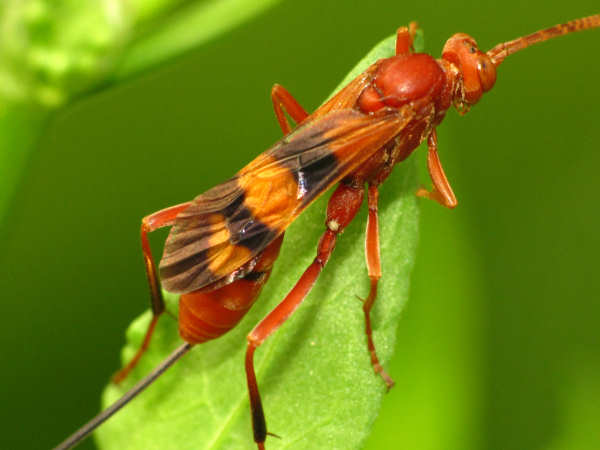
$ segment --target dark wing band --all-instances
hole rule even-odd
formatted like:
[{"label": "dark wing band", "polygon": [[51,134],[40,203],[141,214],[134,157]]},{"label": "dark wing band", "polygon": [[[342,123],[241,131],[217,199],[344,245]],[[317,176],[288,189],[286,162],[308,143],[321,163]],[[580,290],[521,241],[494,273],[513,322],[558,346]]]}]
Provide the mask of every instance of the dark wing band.
[{"label": "dark wing band", "polygon": [[301,126],[243,168],[235,177],[195,198],[190,207],[178,215],[169,235],[160,265],[160,273],[163,286],[168,291],[182,293],[194,291],[229,276],[230,281],[245,274],[237,270],[255,257],[271,242],[313,201],[330,187],[355,170],[402,129],[412,116],[410,111],[385,110],[368,116],[353,110],[343,110],[329,113]]}]

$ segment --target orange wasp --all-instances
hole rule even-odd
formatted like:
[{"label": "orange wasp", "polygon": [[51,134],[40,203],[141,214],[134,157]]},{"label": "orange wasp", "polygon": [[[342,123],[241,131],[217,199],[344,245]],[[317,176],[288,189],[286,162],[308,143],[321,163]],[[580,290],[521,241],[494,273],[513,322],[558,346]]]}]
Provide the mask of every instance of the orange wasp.
[{"label": "orange wasp", "polygon": [[[70,448],[123,406],[195,345],[221,336],[236,325],[256,301],[273,268],[287,228],[315,199],[337,184],[327,206],[325,229],[317,248],[317,256],[283,300],[248,334],[245,365],[252,417],[254,439],[259,449],[263,449],[268,432],[255,373],[253,358],[255,350],[288,319],[308,294],[331,255],[338,236],[355,217],[366,195],[368,206],[365,251],[371,291],[363,304],[367,344],[374,370],[389,388],[395,384],[380,364],[372,336],[370,312],[376,299],[381,270],[378,227],[378,190],[396,164],[407,158],[425,140],[428,146],[428,168],[433,184],[432,190],[419,189],[416,195],[429,198],[448,208],[453,208],[458,204],[438,157],[436,128],[452,105],[463,115],[495,84],[497,68],[507,56],[533,44],[564,34],[600,26],[600,14],[555,26],[496,46],[487,52],[480,51],[473,37],[461,33],[453,35],[444,46],[441,59],[414,52],[412,44],[417,28],[415,22],[398,30],[395,56],[377,61],[309,116],[284,87],[275,84],[271,94],[276,116],[285,137],[238,172],[234,177],[187,202],[151,214],[142,220],[141,237],[145,265],[151,292],[153,316],[140,349],[128,365],[115,375],[114,382],[121,382],[135,366],[149,345],[156,323],[165,309],[161,288],[179,295],[179,333],[185,342],[152,373],[141,381],[118,401],[75,433],[57,448]],[[157,274],[147,234],[161,227],[171,227]],[[292,131],[285,112],[297,123],[298,127]]]}]

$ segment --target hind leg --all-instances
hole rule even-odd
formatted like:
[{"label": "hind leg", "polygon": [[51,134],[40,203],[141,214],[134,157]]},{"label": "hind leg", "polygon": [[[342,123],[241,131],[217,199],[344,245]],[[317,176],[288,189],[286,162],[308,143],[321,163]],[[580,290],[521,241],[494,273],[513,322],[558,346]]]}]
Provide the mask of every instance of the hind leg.
[{"label": "hind leg", "polygon": [[135,367],[143,354],[147,349],[154,331],[155,327],[160,316],[165,310],[165,306],[159,279],[148,239],[148,233],[163,227],[172,226],[175,219],[178,214],[189,207],[189,202],[164,209],[143,218],[141,226],[141,241],[145,267],[151,295],[151,304],[153,316],[141,345],[137,352],[127,365],[114,375],[112,381],[117,384],[123,381]]}]

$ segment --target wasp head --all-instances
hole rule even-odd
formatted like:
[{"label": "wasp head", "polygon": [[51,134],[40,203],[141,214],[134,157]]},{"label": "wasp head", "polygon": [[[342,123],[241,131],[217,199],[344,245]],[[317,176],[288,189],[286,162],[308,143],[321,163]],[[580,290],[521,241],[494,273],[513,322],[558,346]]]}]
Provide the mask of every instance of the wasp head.
[{"label": "wasp head", "polygon": [[459,33],[452,36],[446,43],[443,49],[442,59],[456,66],[459,72],[458,83],[461,83],[455,91],[454,103],[459,111],[464,110],[478,102],[484,92],[488,91],[494,86],[496,79],[496,66],[491,58],[485,53],[480,51],[475,40],[469,35],[463,33]]}]

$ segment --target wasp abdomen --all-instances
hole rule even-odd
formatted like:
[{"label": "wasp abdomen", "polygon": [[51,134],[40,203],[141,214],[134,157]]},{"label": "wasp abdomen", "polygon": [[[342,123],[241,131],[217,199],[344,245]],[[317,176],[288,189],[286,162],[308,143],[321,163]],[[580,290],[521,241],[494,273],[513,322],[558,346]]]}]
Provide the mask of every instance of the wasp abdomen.
[{"label": "wasp abdomen", "polygon": [[269,245],[258,257],[253,270],[242,278],[211,291],[204,289],[181,295],[179,305],[179,332],[182,338],[191,344],[198,344],[218,337],[235,327],[249,310],[258,297],[272,270],[274,262],[278,256],[283,237],[282,233],[278,238]]}]

